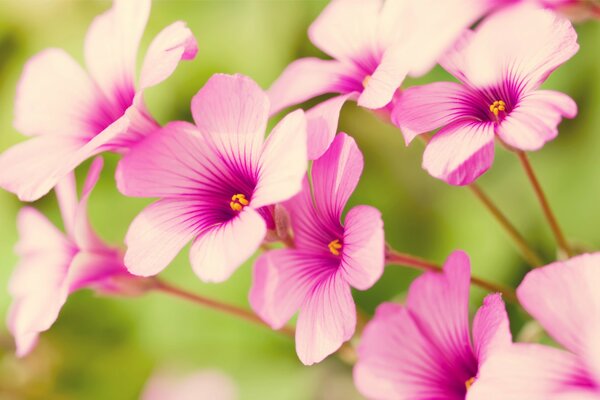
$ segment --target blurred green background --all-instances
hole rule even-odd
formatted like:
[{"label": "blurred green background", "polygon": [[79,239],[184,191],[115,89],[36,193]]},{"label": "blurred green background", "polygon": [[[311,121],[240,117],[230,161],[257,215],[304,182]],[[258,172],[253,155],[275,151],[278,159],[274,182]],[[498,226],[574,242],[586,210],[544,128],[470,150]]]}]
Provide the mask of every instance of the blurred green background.
[{"label": "blurred green background", "polygon": [[[184,371],[209,368],[222,370],[237,382],[242,399],[269,399],[288,400],[360,398],[353,387],[350,368],[334,356],[314,367],[303,367],[297,359],[292,340],[268,330],[157,293],[134,299],[102,298],[85,291],[72,295],[52,330],[43,334],[36,350],[27,359],[15,360],[12,340],[4,326],[0,327],[0,399],[136,399],[152,371],[165,365]],[[507,236],[467,189],[451,187],[428,176],[420,167],[422,146],[418,141],[407,149],[398,131],[351,103],[342,112],[341,129],[356,137],[365,157],[365,174],[350,203],[376,205],[384,214],[387,240],[398,249],[440,262],[454,249],[464,249],[472,256],[474,274],[515,287],[528,268]],[[220,72],[248,74],[266,88],[292,59],[321,53],[308,42],[305,29],[325,5],[326,1],[221,1],[162,1],[155,2],[139,55],[140,60],[154,35],[173,20],[184,19],[198,38],[200,51],[195,61],[182,63],[170,79],[147,93],[147,104],[159,122],[189,118],[189,101],[212,73]],[[582,50],[555,73],[544,86],[569,93],[581,108],[576,120],[562,122],[560,137],[530,157],[567,236],[584,250],[600,247],[600,24],[589,22],[577,26]],[[110,3],[101,1],[0,0],[0,152],[25,138],[12,128],[12,109],[16,82],[27,59],[46,47],[62,47],[82,62],[84,34],[93,17],[110,7]],[[515,156],[498,147],[494,166],[479,182],[548,262],[556,257],[553,239]],[[121,197],[115,188],[113,176],[118,156],[106,155],[107,167],[90,203],[91,221],[106,242],[120,244],[131,220],[148,201]],[[201,283],[190,270],[186,249],[164,273],[166,279],[197,292],[246,307],[251,278],[251,261],[244,265],[228,282],[218,285]],[[13,250],[16,240],[15,215],[22,205],[13,195],[0,191],[0,318],[4,321],[10,300],[5,288],[16,260]],[[354,293],[360,307],[371,314],[378,303],[392,299],[400,300],[417,272],[398,267],[389,267],[381,281],[368,291]],[[55,198],[52,194],[34,204],[61,227]],[[516,333],[527,319],[521,311],[511,308],[513,329]],[[417,82],[419,83],[450,78],[439,68]],[[483,292],[474,289],[473,306],[480,302]],[[78,170],[79,180],[85,175],[88,163]]]}]

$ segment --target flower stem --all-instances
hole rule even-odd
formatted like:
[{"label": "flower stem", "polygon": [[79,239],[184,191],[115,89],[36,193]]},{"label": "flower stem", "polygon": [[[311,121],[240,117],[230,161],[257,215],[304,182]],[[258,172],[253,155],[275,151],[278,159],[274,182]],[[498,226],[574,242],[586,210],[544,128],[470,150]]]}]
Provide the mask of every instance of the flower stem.
[{"label": "flower stem", "polygon": [[517,153],[525,172],[533,188],[546,218],[555,237],[559,247],[568,257],[572,257],[574,253],[564,236],[562,231],[537,178],[527,155],[524,151],[519,151]]},{"label": "flower stem", "polygon": [[[396,251],[388,246],[386,249],[386,262],[389,264],[396,264],[427,271],[440,272],[444,269],[441,266],[430,261],[414,256]],[[518,300],[515,293],[512,289],[496,284],[491,283],[475,276],[471,276],[471,282],[475,285],[492,292],[501,292],[505,298],[513,302],[518,303]]]},{"label": "flower stem", "polygon": [[[270,329],[271,327],[250,311],[230,304],[224,303],[190,292],[166,282],[155,278],[155,284],[153,289],[162,293],[188,301],[198,305],[231,315],[236,317]],[[278,331],[288,336],[295,337],[294,329],[286,326],[285,326]]]},{"label": "flower stem", "polygon": [[524,258],[531,266],[536,267],[544,264],[540,256],[529,246],[527,242],[514,226],[500,210],[484,191],[476,184],[473,183],[468,186],[471,191],[481,202],[492,215],[504,229],[513,240]]}]

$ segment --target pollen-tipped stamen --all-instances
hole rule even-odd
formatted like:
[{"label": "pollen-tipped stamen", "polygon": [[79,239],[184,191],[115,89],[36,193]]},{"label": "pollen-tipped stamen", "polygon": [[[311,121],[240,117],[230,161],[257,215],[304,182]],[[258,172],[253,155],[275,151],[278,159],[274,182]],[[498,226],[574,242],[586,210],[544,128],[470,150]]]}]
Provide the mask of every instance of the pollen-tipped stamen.
[{"label": "pollen-tipped stamen", "polygon": [[336,256],[339,256],[340,254],[340,250],[342,249],[342,245],[339,240],[340,239],[335,239],[328,244],[328,248],[331,253]]},{"label": "pollen-tipped stamen", "polygon": [[236,194],[232,196],[230,204],[231,209],[235,211],[240,211],[246,206],[250,203],[249,202],[244,194]]},{"label": "pollen-tipped stamen", "polygon": [[466,390],[468,391],[471,387],[475,381],[475,377],[472,377],[466,381],[465,384]]},{"label": "pollen-tipped stamen", "polygon": [[491,113],[492,112],[497,119],[498,117],[500,112],[504,112],[506,109],[506,104],[505,102],[501,100],[496,100],[498,101],[494,101],[489,107]]}]

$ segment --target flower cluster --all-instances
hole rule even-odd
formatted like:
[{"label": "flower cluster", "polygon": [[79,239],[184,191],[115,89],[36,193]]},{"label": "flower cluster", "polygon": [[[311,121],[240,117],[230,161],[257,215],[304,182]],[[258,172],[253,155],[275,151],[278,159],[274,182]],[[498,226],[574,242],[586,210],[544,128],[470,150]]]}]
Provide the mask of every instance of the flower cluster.
[{"label": "flower cluster", "polygon": [[[600,16],[599,7],[587,1],[409,0],[333,0],[308,29],[309,40],[332,59],[302,58],[290,64],[266,92],[247,76],[214,74],[191,100],[192,122],[174,120],[161,127],[144,106],[144,91],[171,76],[180,60],[193,60],[198,49],[193,35],[182,21],[161,30],[149,47],[136,85],[135,72],[137,50],[150,10],[150,0],[115,0],[112,8],[94,20],[85,38],[85,71],[61,49],[44,50],[25,65],[15,98],[15,129],[31,138],[0,154],[0,186],[26,201],[34,201],[55,189],[67,233],[61,233],[35,209],[26,206],[18,215],[19,241],[16,250],[21,259],[8,286],[14,300],[7,321],[20,357],[33,350],[39,334],[51,327],[69,294],[84,287],[112,295],[135,295],[166,286],[156,277],[190,241],[189,260],[194,273],[204,282],[224,282],[258,251],[248,302],[258,317],[274,330],[285,329],[296,312],[295,337],[297,356],[306,365],[316,364],[346,345],[355,351],[354,381],[360,393],[371,399],[499,399],[556,400],[599,398],[600,387],[600,253],[575,255],[562,235],[536,180],[534,185],[562,250],[569,258],[529,272],[516,291],[516,299],[565,350],[538,344],[513,342],[502,294],[512,293],[471,276],[470,258],[463,251],[453,251],[442,268],[397,252],[385,243],[382,213],[367,204],[346,208],[363,172],[363,156],[353,137],[337,129],[343,103],[352,100],[398,127],[408,144],[419,135],[427,141],[422,164],[429,174],[452,185],[470,185],[493,165],[495,140],[518,155],[533,178],[525,152],[538,150],[557,136],[561,119],[576,117],[578,107],[568,95],[540,87],[552,72],[578,52],[577,35],[567,15]],[[106,151],[122,154],[114,180],[124,196],[155,198],[130,224],[123,250],[108,246],[98,238],[87,221],[87,202],[102,170],[102,157],[94,159],[78,201],[73,170],[86,160]],[[429,270],[412,283],[404,304],[382,303],[364,329],[358,326],[352,289],[368,290],[381,278],[386,264],[398,263]],[[438,64],[458,80],[408,87],[404,78],[423,76]],[[325,94],[336,94],[307,110],[292,110],[265,136],[269,119],[280,111]],[[469,293],[471,281],[491,289],[470,324]]]}]

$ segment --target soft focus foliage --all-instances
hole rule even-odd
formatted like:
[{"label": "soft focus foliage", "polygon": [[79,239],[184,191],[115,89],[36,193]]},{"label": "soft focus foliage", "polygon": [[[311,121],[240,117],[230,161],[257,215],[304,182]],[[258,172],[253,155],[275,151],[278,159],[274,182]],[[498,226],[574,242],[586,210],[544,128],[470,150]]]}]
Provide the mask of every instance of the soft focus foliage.
[{"label": "soft focus foliage", "polygon": [[[138,398],[151,374],[165,364],[184,370],[219,369],[231,377],[239,389],[240,399],[328,400],[361,398],[353,387],[350,368],[334,356],[309,369],[296,358],[293,341],[269,330],[156,294],[133,299],[101,298],[80,291],[66,305],[53,329],[42,336],[38,347],[29,358],[15,360],[13,342],[3,324],[0,328],[0,399],[85,399],[96,400]],[[474,274],[515,287],[528,269],[502,230],[468,192],[432,178],[420,167],[423,147],[417,141],[407,148],[399,131],[352,103],[344,106],[339,127],[354,137],[365,157],[364,175],[348,206],[367,203],[382,211],[387,239],[395,248],[441,262],[456,248],[469,253]],[[151,39],[166,25],[183,18],[198,40],[200,50],[195,61],[182,63],[167,82],[146,91],[147,106],[161,124],[171,120],[191,120],[190,99],[214,72],[244,73],[266,89],[291,61],[308,56],[326,57],[309,42],[306,29],[325,6],[326,1],[158,1],[154,5],[140,51],[143,55]],[[600,147],[600,68],[600,23],[588,22],[576,25],[581,50],[542,86],[568,94],[579,104],[579,117],[561,123],[559,137],[530,157],[567,235],[575,239],[578,249],[599,248],[600,194],[598,154]],[[83,62],[83,37],[92,18],[110,7],[107,1],[0,1],[0,152],[24,139],[12,126],[16,82],[27,59],[46,47],[61,47]],[[478,181],[548,260],[555,260],[554,243],[514,154],[498,148],[493,168]],[[118,156],[107,154],[105,169],[88,207],[92,224],[107,243],[121,244],[131,221],[150,200],[126,198],[118,193],[113,177]],[[192,273],[185,250],[165,272],[165,277],[195,291],[247,307],[247,295],[251,280],[251,259],[228,280],[220,285],[202,284]],[[17,261],[13,248],[17,241],[16,216],[21,204],[14,195],[0,190],[0,282],[4,288]],[[353,293],[357,306],[371,315],[377,303],[404,298],[415,271],[391,267],[370,291]],[[34,203],[54,223],[61,221],[54,194]],[[405,84],[450,80],[450,75],[438,67],[418,80],[409,78]],[[512,330],[517,340],[527,316],[509,306]],[[7,290],[0,292],[0,315],[5,319],[9,301]],[[471,305],[481,305],[482,293],[475,289]],[[82,182],[87,168],[82,168],[77,179]]]}]

